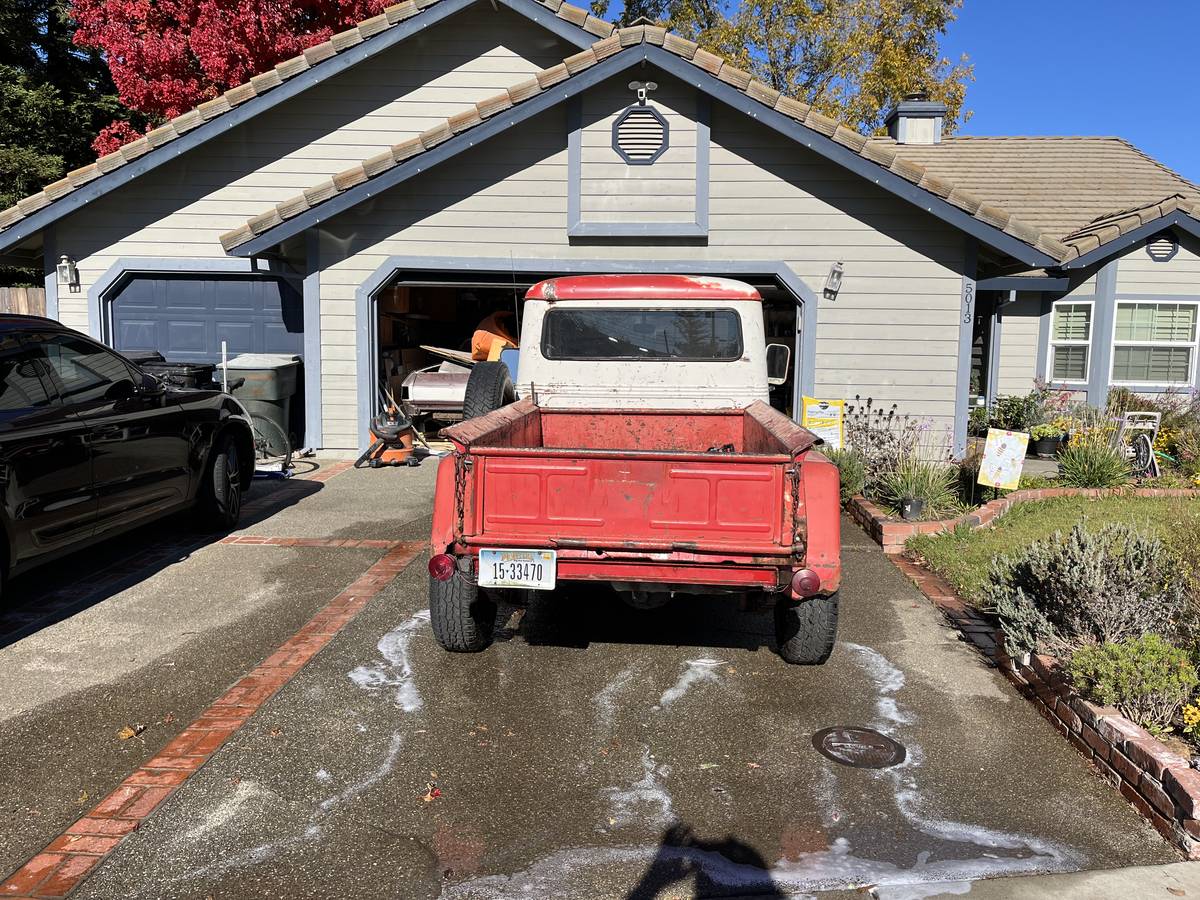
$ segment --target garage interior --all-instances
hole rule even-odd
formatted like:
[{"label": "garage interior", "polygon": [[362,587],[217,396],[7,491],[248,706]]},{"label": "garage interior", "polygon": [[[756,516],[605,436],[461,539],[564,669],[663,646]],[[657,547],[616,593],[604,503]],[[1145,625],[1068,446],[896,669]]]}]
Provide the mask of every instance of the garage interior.
[{"label": "garage interior", "polygon": [[[469,373],[472,336],[480,323],[495,313],[505,317],[514,337],[519,338],[519,313],[525,292],[536,282],[555,275],[552,271],[531,278],[529,273],[417,271],[402,270],[375,294],[374,340],[377,384],[371,413],[376,414],[394,400],[412,419],[417,432],[432,440],[440,428],[461,418],[461,393]],[[799,343],[797,300],[772,277],[728,276],[755,286],[763,297],[767,341],[792,347],[793,361],[787,382],[771,388],[771,405],[789,415],[793,415]],[[459,409],[445,409],[441,399],[448,394],[457,395]],[[429,350],[430,346],[461,355],[455,360]]]}]

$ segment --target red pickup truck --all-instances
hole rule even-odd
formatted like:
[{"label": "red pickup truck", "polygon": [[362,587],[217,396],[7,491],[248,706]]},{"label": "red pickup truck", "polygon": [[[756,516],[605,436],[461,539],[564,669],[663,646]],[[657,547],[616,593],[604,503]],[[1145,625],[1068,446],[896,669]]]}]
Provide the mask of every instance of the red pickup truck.
[{"label": "red pickup truck", "polygon": [[636,605],[655,606],[677,594],[766,592],[774,602],[779,653],[790,663],[816,664],[826,661],[835,641],[840,563],[839,477],[836,467],[814,449],[819,440],[766,403],[769,377],[760,297],[752,287],[735,281],[681,276],[583,276],[547,281],[533,287],[526,297],[516,392],[522,399],[502,405],[515,392],[504,363],[484,363],[472,373],[476,407],[481,392],[500,408],[444,430],[454,449],[438,466],[429,568],[431,615],[435,637],[447,651],[480,651],[490,642],[496,607],[488,592],[498,590],[553,590],[559,581],[607,581]]}]

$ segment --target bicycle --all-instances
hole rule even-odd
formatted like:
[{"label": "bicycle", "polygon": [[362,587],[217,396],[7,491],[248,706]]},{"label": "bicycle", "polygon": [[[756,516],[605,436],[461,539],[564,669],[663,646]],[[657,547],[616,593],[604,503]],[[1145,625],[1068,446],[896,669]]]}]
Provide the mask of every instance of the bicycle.
[{"label": "bicycle", "polygon": [[264,464],[272,466],[278,464],[280,472],[287,472],[292,466],[292,445],[286,433],[272,420],[264,416],[251,413],[251,418],[254,435],[255,457],[256,468],[263,468]]}]

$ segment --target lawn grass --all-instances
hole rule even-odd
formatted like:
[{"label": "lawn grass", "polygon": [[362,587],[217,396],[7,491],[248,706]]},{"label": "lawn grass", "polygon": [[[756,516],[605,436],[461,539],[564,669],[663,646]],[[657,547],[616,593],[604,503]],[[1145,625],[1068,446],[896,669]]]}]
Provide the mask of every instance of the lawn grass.
[{"label": "lawn grass", "polygon": [[1000,555],[1016,553],[1036,541],[1050,537],[1057,531],[1067,532],[1080,521],[1097,528],[1112,522],[1130,523],[1157,536],[1176,554],[1185,578],[1190,578],[1194,587],[1200,583],[1200,499],[1182,498],[1150,498],[1113,496],[1099,499],[1069,497],[1023,503],[1014,507],[991,527],[972,530],[965,527],[938,535],[921,535],[909,540],[906,549],[924,559],[927,564],[950,582],[966,600],[978,603],[991,560]]}]

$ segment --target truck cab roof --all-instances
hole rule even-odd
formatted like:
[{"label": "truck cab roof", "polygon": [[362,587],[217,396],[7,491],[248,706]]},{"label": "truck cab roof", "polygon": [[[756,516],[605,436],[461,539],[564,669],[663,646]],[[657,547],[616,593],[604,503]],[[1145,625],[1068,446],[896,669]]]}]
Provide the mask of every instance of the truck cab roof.
[{"label": "truck cab roof", "polygon": [[709,276],[650,274],[614,274],[560,277],[545,280],[531,287],[525,296],[526,300],[562,301],[569,300],[654,300],[658,299],[687,300],[761,301],[761,295],[750,285],[736,280]]}]

